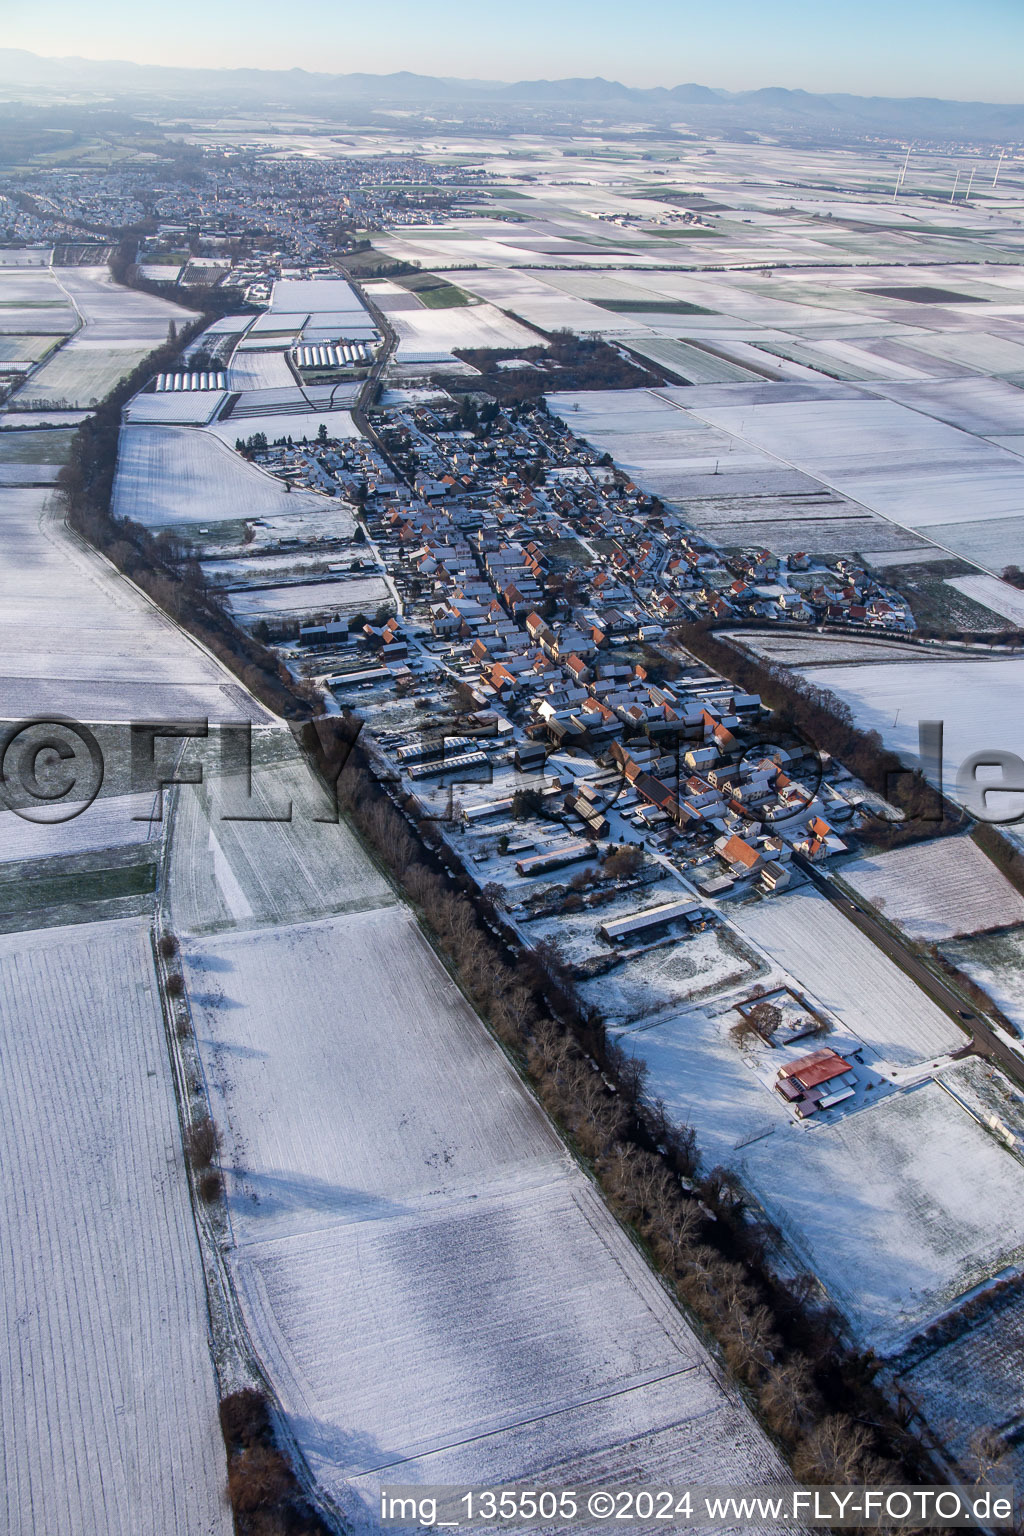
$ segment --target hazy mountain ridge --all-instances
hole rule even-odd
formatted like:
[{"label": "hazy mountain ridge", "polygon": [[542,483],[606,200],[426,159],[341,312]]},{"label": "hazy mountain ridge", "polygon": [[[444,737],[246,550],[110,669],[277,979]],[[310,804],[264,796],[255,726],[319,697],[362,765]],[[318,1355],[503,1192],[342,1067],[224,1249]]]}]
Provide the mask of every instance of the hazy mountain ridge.
[{"label": "hazy mountain ridge", "polygon": [[636,88],[598,77],[504,82],[441,78],[404,71],[383,75],[363,73],[334,74],[294,68],[285,70],[191,68],[69,58],[47,58],[22,50],[0,48],[0,80],[8,87],[81,89],[141,96],[206,97],[213,95],[236,104],[291,107],[351,103],[366,104],[524,106],[630,112],[633,117],[665,123],[685,109],[685,120],[701,126],[790,129],[975,138],[999,141],[1024,138],[1024,105],[948,101],[927,97],[905,98],[865,97],[844,93],[814,93],[775,86],[735,93],[690,82],[673,87]]}]

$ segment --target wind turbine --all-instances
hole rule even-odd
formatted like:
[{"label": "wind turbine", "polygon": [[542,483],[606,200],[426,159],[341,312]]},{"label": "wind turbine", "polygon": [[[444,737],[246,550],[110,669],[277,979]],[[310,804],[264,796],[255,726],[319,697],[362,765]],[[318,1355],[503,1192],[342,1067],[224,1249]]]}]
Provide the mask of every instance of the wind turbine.
[{"label": "wind turbine", "polygon": [[965,202],[969,201],[976,169],[976,167],[972,166],[968,188],[965,197]]},{"label": "wind turbine", "polygon": [[909,146],[907,150],[904,162],[897,178],[896,185],[894,192],[893,201],[895,202],[899,191],[904,181],[911,152],[913,146]]},{"label": "wind turbine", "polygon": [[994,176],[993,178],[992,187],[994,189],[996,185],[1005,153],[1005,149],[1001,149]]},{"label": "wind turbine", "polygon": [[961,173],[959,167],[956,172],[956,177],[953,189],[951,193],[950,202],[952,204],[955,198],[958,185]]}]

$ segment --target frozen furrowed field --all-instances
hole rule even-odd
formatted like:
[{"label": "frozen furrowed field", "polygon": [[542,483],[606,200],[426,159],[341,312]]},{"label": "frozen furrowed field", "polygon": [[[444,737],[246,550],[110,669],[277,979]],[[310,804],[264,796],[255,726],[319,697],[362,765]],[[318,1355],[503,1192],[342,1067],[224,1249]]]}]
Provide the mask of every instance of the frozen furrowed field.
[{"label": "frozen furrowed field", "polygon": [[1024,900],[974,842],[965,837],[950,837],[906,846],[872,857],[862,857],[842,868],[842,879],[875,905],[881,904],[886,917],[914,938],[931,942],[982,930],[1024,922]]},{"label": "frozen furrowed field", "polygon": [[768,1136],[739,1153],[737,1167],[808,1269],[816,1273],[863,1343],[889,1353],[926,1322],[1001,1268],[1024,1260],[1024,1167],[937,1083],[927,1082],[832,1124]]},{"label": "frozen furrowed field", "polygon": [[4,1167],[0,1269],[4,1341],[0,1349],[0,1523],[6,1531],[115,1536],[228,1536],[233,1526],[224,1496],[225,1464],[208,1338],[204,1284],[187,1192],[180,1136],[147,927],[128,921],[0,938],[0,1014],[4,1064],[0,1079],[0,1157]]},{"label": "frozen furrowed field", "polygon": [[[308,492],[286,493],[283,484],[246,461],[219,437],[200,429],[165,426],[131,426],[122,428],[113,504],[115,517],[130,518],[154,528],[296,512],[326,506],[324,498]],[[245,435],[243,426],[235,435]]]},{"label": "frozen furrowed field", "polygon": [[898,967],[821,894],[807,887],[772,898],[735,907],[730,914],[742,933],[778,961],[780,965],[883,1059],[898,1065],[930,1060],[967,1042],[963,1033]]},{"label": "frozen furrowed field", "polygon": [[266,717],[258,705],[238,703],[235,680],[134,589],[101,557],[74,539],[64,527],[58,505],[44,489],[13,489],[3,492],[0,517],[0,718],[17,720],[56,713],[86,722],[140,720],[153,718],[231,720]]}]

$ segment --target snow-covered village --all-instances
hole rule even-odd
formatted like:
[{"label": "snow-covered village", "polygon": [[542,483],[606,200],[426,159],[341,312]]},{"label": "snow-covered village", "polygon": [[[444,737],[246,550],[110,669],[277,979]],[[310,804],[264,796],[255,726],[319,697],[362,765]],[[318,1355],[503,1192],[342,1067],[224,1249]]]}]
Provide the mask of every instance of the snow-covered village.
[{"label": "snow-covered village", "polygon": [[[156,63],[132,51],[150,21],[82,58],[24,36],[0,53],[0,952],[4,1528],[23,1536],[314,1536],[492,1526],[600,1531],[615,1506],[634,1528],[768,1533],[855,1525],[821,1508],[830,1490],[881,1491],[855,1528],[1024,1530],[1014,1491],[1024,1469],[1024,726],[1024,107],[909,80],[903,92],[681,86],[625,80],[627,52],[584,80],[570,50],[504,84],[515,55],[452,76],[395,36],[387,60],[334,66],[337,20],[322,19],[322,56],[250,60],[251,27],[214,62],[216,6],[206,44]],[[726,74],[719,36],[704,73]]]}]

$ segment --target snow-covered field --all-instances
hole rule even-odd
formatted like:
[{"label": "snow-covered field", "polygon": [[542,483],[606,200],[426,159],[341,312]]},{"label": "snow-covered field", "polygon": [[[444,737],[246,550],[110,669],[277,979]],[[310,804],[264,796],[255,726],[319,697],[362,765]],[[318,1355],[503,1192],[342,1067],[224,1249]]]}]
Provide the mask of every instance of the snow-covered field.
[{"label": "snow-covered field", "polygon": [[[997,1427],[1015,1423],[1021,1412],[1020,1360],[1024,1351],[1024,1305],[1019,1298],[1005,1298],[993,1314],[975,1323],[968,1331],[936,1348],[898,1377],[899,1387],[909,1400],[919,1406],[931,1430],[971,1474],[977,1465],[975,1438]],[[1015,1434],[995,1475],[1018,1484],[1024,1476],[1024,1454]]]},{"label": "snow-covered field", "polygon": [[1011,1021],[1024,1029],[1024,929],[1018,928],[1002,934],[984,934],[944,944],[942,949],[952,960],[983,988]]},{"label": "snow-covered field", "polygon": [[223,1492],[226,1476],[200,1261],[185,1180],[181,1142],[147,924],[123,921],[0,938],[0,1009],[3,1067],[0,1077],[0,1160],[3,1164],[0,1281],[4,1318],[0,1351],[0,1524],[8,1532],[102,1533],[106,1536],[229,1536],[233,1525]]},{"label": "snow-covered field", "polygon": [[981,574],[962,577],[951,578],[947,584],[999,615],[1009,619],[1015,624],[1024,627],[1024,592],[1018,590],[996,577]]},{"label": "snow-covered field", "polygon": [[581,334],[615,334],[641,331],[635,316],[619,315],[556,290],[535,275],[513,270],[470,270],[446,272],[446,276],[459,287],[488,301],[503,310],[512,312],[544,331],[567,328]]},{"label": "snow-covered field", "polygon": [[263,710],[238,694],[235,679],[121,578],[107,562],[74,539],[64,527],[59,506],[45,489],[8,489],[0,500],[0,650],[4,659],[0,685],[0,718],[19,720],[56,713],[86,722],[143,720],[153,718],[231,720],[263,717]]},{"label": "snow-covered field", "polygon": [[931,942],[991,928],[1024,922],[1024,900],[974,842],[966,837],[948,837],[898,848],[879,855],[862,857],[842,867],[842,879],[876,906],[881,905],[886,917],[914,938]]},{"label": "snow-covered field", "polygon": [[[330,436],[339,439],[358,436],[350,411],[342,409],[332,410],[324,408],[301,413],[284,413],[250,417],[235,411],[228,419],[213,422],[205,429],[233,448],[236,441],[243,440],[258,432],[263,433],[271,444],[281,439],[291,437],[297,444],[305,438],[315,439],[321,424],[325,425]],[[339,389],[337,398],[340,403],[351,402],[351,397],[346,389]]]},{"label": "snow-covered field", "polygon": [[5,863],[67,855],[140,843],[159,835],[161,824],[146,819],[153,809],[153,795],[100,795],[70,820],[50,825],[25,819],[12,810],[0,810],[0,862]]},{"label": "snow-covered field", "polygon": [[[218,1119],[225,1129],[236,1252],[232,1260],[247,1319],[300,1441],[323,1485],[356,1511],[347,1483],[371,1500],[375,1479],[402,1458],[410,1482],[442,1475],[506,1481],[594,1454],[619,1457],[626,1443],[674,1428],[671,1451],[679,1477],[715,1458],[721,1475],[772,1467],[773,1454],[712,1381],[703,1352],[657,1282],[575,1166],[426,945],[408,913],[398,906],[286,929],[245,931],[188,945],[187,976]],[[672,1383],[673,1419],[665,1419],[665,1383]]]},{"label": "snow-covered field", "polygon": [[770,899],[734,906],[729,914],[745,937],[761,947],[884,1060],[899,1065],[930,1060],[965,1043],[966,1037],[946,1014],[830,902],[814,889],[806,887]]},{"label": "snow-covered field", "polygon": [[114,516],[133,519],[153,528],[296,512],[324,505],[324,499],[310,492],[286,493],[283,484],[246,461],[217,436],[202,429],[145,425],[122,428],[113,502]]},{"label": "snow-covered field", "polygon": [[156,347],[166,340],[170,321],[180,327],[195,319],[195,312],[168,301],[115,283],[106,267],[74,267],[53,268],[58,283],[69,295],[85,321],[87,337],[113,345],[121,343]]},{"label": "snow-covered field", "polygon": [[415,310],[395,312],[390,318],[399,339],[396,358],[399,363],[442,361],[451,357],[455,348],[526,348],[546,344],[541,336],[512,320],[491,304],[439,309],[419,308]]},{"label": "snow-covered field", "polygon": [[82,338],[74,337],[27,380],[19,392],[17,399],[39,405],[66,405],[71,408],[97,405],[122,378],[131,373],[153,347],[149,342],[138,345],[120,344],[116,346],[91,339],[88,330]]},{"label": "snow-covered field", "polygon": [[139,394],[124,408],[123,419],[129,423],[146,423],[196,425],[205,424],[227,399],[227,392],[218,390],[188,391],[181,390]]},{"label": "snow-covered field", "polygon": [[289,364],[285,350],[247,350],[239,347],[233,354],[227,372],[227,385],[230,390],[246,390],[295,386],[295,377]]},{"label": "snow-covered field", "polygon": [[[957,769],[969,755],[992,748],[1013,752],[1024,758],[1024,722],[1014,704],[1024,686],[1024,659],[1015,656],[981,660],[923,660],[917,663],[881,662],[852,667],[813,666],[801,669],[810,680],[834,692],[851,707],[857,724],[867,730],[878,730],[886,744],[906,759],[917,762],[919,721],[943,722],[943,778],[946,793],[956,800]],[[1024,813],[1024,796],[1003,794],[988,797],[991,812],[1010,815]]]},{"label": "snow-covered field", "polygon": [[[661,336],[637,335],[626,338],[628,344],[634,351],[656,363],[663,363],[671,373],[681,375],[684,380],[694,384],[707,384],[749,381],[760,377],[757,373],[714,353],[683,341]],[[771,365],[766,358],[766,367]]]},{"label": "snow-covered field", "polygon": [[931,1083],[883,1098],[873,1107],[827,1125],[778,1133],[755,1142],[738,1154],[737,1167],[808,1269],[816,1274],[864,1342],[882,1352],[892,1350],[927,1320],[1006,1265],[1024,1261],[1024,1167],[936,1083]]},{"label": "snow-covered field", "polygon": [[[176,804],[169,882],[176,930],[201,935],[240,923],[250,926],[288,923],[309,917],[385,906],[393,899],[387,882],[371,862],[347,825],[333,820],[331,806],[286,731],[278,728],[253,734],[252,804],[238,803],[235,787],[212,776],[208,761],[203,786],[182,788]],[[255,819],[229,820],[220,813],[240,810]]]}]

